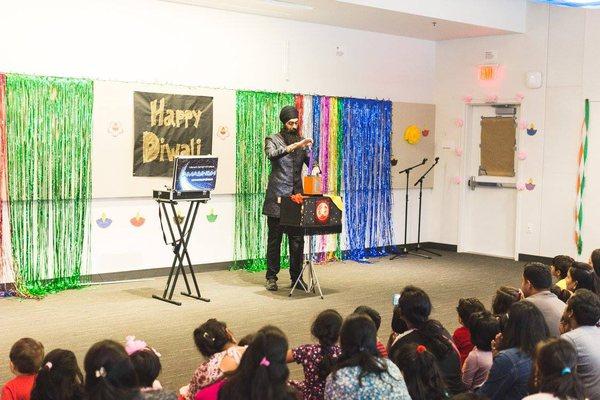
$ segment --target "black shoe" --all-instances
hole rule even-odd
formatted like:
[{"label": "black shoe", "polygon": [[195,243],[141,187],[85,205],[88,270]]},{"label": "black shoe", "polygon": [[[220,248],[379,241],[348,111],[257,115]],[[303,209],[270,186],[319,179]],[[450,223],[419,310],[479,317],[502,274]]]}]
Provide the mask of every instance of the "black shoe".
[{"label": "black shoe", "polygon": [[265,286],[268,291],[277,291],[278,289],[278,287],[275,279],[268,279]]}]

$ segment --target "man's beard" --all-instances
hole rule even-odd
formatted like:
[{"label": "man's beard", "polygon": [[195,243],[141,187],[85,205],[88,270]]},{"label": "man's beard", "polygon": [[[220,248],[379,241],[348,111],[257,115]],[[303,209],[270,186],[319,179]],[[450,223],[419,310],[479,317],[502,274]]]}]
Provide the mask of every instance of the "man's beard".
[{"label": "man's beard", "polygon": [[282,129],[282,134],[286,145],[288,145],[292,144],[301,140],[300,136],[298,134],[297,129],[293,129],[289,130],[288,129],[284,127],[283,131]]}]

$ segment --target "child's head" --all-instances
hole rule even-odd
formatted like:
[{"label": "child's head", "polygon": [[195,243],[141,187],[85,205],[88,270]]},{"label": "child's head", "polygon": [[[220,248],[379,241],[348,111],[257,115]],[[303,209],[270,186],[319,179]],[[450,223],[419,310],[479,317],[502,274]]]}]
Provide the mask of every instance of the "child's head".
[{"label": "child's head", "polygon": [[447,389],[436,361],[436,357],[424,346],[413,343],[407,343],[399,348],[390,355],[390,359],[396,364],[402,373],[412,400],[439,400],[447,398]]},{"label": "child's head", "polygon": [[161,371],[161,364],[159,354],[154,349],[149,347],[143,340],[137,340],[132,336],[127,336],[125,348],[129,356],[137,375],[140,387],[145,388],[152,387],[154,382],[158,377]]},{"label": "child's head", "polygon": [[11,368],[15,374],[23,374],[25,375],[36,374],[40,368],[44,355],[44,348],[42,343],[31,338],[21,338],[12,345],[9,355],[11,366]]},{"label": "child's head", "polygon": [[599,279],[591,265],[581,262],[574,262],[567,274],[566,283],[567,289],[573,292],[580,289],[587,289],[597,294],[599,293]]},{"label": "child's head", "polygon": [[212,318],[211,318],[195,329],[193,335],[195,344],[202,355],[208,358],[209,357],[224,350],[225,345],[233,341],[232,336],[225,323]]},{"label": "child's head", "polygon": [[472,314],[468,323],[471,336],[471,340],[474,346],[475,346],[482,351],[491,351],[491,343],[492,341],[500,331],[500,323],[489,311],[482,311]]},{"label": "child's head", "polygon": [[551,266],[551,271],[553,276],[560,280],[565,279],[567,275],[569,269],[572,265],[574,261],[572,257],[565,255],[558,255],[553,258]]},{"label": "child's head", "polygon": [[241,338],[238,343],[239,346],[248,346],[252,341],[254,337],[255,333],[251,333],[253,334],[248,334]]},{"label": "child's head", "polygon": [[496,292],[494,297],[492,301],[492,313],[498,316],[507,314],[509,309],[512,304],[520,300],[521,296],[519,289],[513,287],[501,286]]},{"label": "child's head", "polygon": [[311,327],[311,333],[319,342],[324,347],[330,347],[336,344],[339,338],[340,331],[343,320],[342,316],[337,311],[332,309],[322,311],[315,319]]},{"label": "child's head", "polygon": [[364,315],[368,317],[372,320],[375,325],[378,331],[381,325],[381,318],[380,314],[376,310],[372,308],[367,306],[361,305],[355,309],[353,313],[356,314],[360,314]]},{"label": "child's head", "polygon": [[96,343],[89,349],[84,359],[85,379],[85,390],[89,400],[127,400],[135,398],[138,394],[138,379],[132,363],[124,347],[120,344],[111,340],[105,340]]},{"label": "child's head", "polygon": [[83,376],[73,352],[68,350],[56,349],[48,353],[43,360],[41,368],[38,373],[31,394],[31,400],[45,400],[49,399],[58,400],[68,400],[76,398],[81,398],[83,393]]},{"label": "child's head", "polygon": [[575,348],[568,342],[562,339],[554,338],[539,343],[534,354],[533,372],[536,389],[540,392],[552,394],[557,398],[565,398],[584,399],[584,390],[577,374],[577,354]]},{"label": "child's head", "polygon": [[595,249],[591,254],[590,259],[590,263],[593,267],[597,275],[600,276],[600,247],[599,249]]},{"label": "child's head", "polygon": [[475,298],[461,298],[456,309],[458,314],[460,325],[467,326],[469,319],[472,314],[476,312],[485,311],[485,307],[479,299]]}]

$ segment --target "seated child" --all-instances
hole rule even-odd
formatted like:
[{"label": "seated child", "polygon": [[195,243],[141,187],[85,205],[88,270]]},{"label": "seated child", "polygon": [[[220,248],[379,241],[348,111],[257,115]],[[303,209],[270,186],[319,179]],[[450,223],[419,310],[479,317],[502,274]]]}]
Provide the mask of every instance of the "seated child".
[{"label": "seated child", "polygon": [[559,255],[554,257],[552,261],[551,268],[552,275],[557,279],[556,285],[562,290],[566,290],[566,279],[569,268],[573,265],[574,259],[569,256],[563,255]]},{"label": "seated child", "polygon": [[39,342],[30,338],[22,338],[13,344],[9,354],[10,364],[10,370],[16,377],[9,381],[4,386],[0,395],[0,399],[5,400],[29,400],[31,391],[34,384],[36,375],[40,368],[44,357],[44,346]]},{"label": "seated child", "polygon": [[83,375],[80,369],[75,355],[72,351],[60,349],[55,349],[48,353],[42,362],[42,366],[37,375],[30,397],[31,400],[82,400],[86,397],[83,385]]},{"label": "seated child", "polygon": [[[379,313],[371,307],[365,306],[358,306],[354,311],[355,314],[362,314],[370,318],[374,323],[378,332],[381,324],[381,317]],[[388,357],[388,353],[385,345],[381,341],[378,336],[376,346],[379,353],[381,357],[386,358]]]},{"label": "seated child", "polygon": [[469,317],[476,312],[485,311],[485,307],[481,302],[481,301],[475,298],[461,298],[457,306],[458,320],[461,326],[454,331],[452,338],[460,354],[460,361],[462,366],[466,358],[473,348],[473,345],[471,341],[471,335],[468,326]]},{"label": "seated child", "polygon": [[473,350],[468,355],[462,368],[462,380],[468,390],[473,390],[480,386],[486,381],[493,362],[493,358],[491,346],[492,342],[500,331],[500,322],[488,311],[474,313],[469,320],[469,327],[471,335],[471,339],[474,346]]}]

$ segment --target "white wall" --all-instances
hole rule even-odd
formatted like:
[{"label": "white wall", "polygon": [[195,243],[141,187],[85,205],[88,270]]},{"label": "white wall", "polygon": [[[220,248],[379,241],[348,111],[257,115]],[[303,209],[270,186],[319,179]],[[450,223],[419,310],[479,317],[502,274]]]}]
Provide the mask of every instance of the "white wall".
[{"label": "white wall", "polygon": [[[390,99],[396,101],[433,103],[435,43],[427,41],[298,22],[232,13],[172,3],[145,0],[57,0],[52,2],[23,0],[3,4],[0,30],[0,71],[6,72],[130,81],[157,82],[197,86],[296,92],[301,93]],[[148,198],[94,200],[92,206],[92,271],[97,273],[170,266],[172,254],[161,242],[156,205]],[[229,261],[233,256],[233,196],[218,196],[199,215],[202,224],[197,227],[191,251],[194,263]],[[395,193],[394,226],[403,227],[403,197]],[[103,212],[115,222],[107,229],[99,229],[94,222]],[[134,228],[127,222],[139,212],[147,221],[141,228]],[[213,206],[219,223],[209,225],[204,217]],[[289,72],[285,73],[284,50],[289,42]],[[416,200],[411,204],[412,226],[416,230]],[[334,51],[341,43],[346,54],[339,58]],[[402,230],[396,229],[397,242],[401,242]],[[426,229],[421,238],[428,240]],[[424,201],[428,205],[427,190]]]},{"label": "white wall", "polygon": [[[600,34],[600,11],[589,11],[558,8],[537,4],[528,4],[526,34],[439,42],[436,51],[436,93],[438,149],[443,154],[442,167],[437,171],[436,183],[447,182],[434,188],[434,207],[439,223],[431,232],[432,240],[457,244],[459,193],[461,186],[449,184],[460,171],[460,158],[454,154],[454,146],[461,144],[462,128],[456,127],[454,121],[464,115],[465,105],[461,97],[471,94],[476,102],[492,94],[499,95],[499,101],[514,101],[517,93],[524,94],[521,112],[523,121],[536,123],[538,134],[523,141],[528,158],[519,164],[519,180],[524,181],[532,177],[537,185],[534,191],[519,192],[518,197],[521,215],[518,253],[551,256],[562,253],[575,255],[573,215],[577,169],[576,158],[585,97],[600,99],[600,80],[597,75],[600,59],[596,41]],[[583,258],[587,259],[590,249],[600,247],[600,232],[593,222],[597,213],[594,201],[600,194],[600,184],[593,183],[600,175],[596,162],[596,168],[588,168],[588,191],[586,195],[586,224],[584,232],[585,249]],[[484,83],[478,81],[476,67],[483,62],[484,50],[498,50],[500,66],[499,76],[494,82]],[[526,89],[525,84],[526,71],[539,71],[543,72],[544,86],[539,89]],[[592,123],[592,138],[600,136],[600,113],[596,113],[596,124]],[[599,140],[593,141],[590,151],[592,160],[600,154]]]}]

